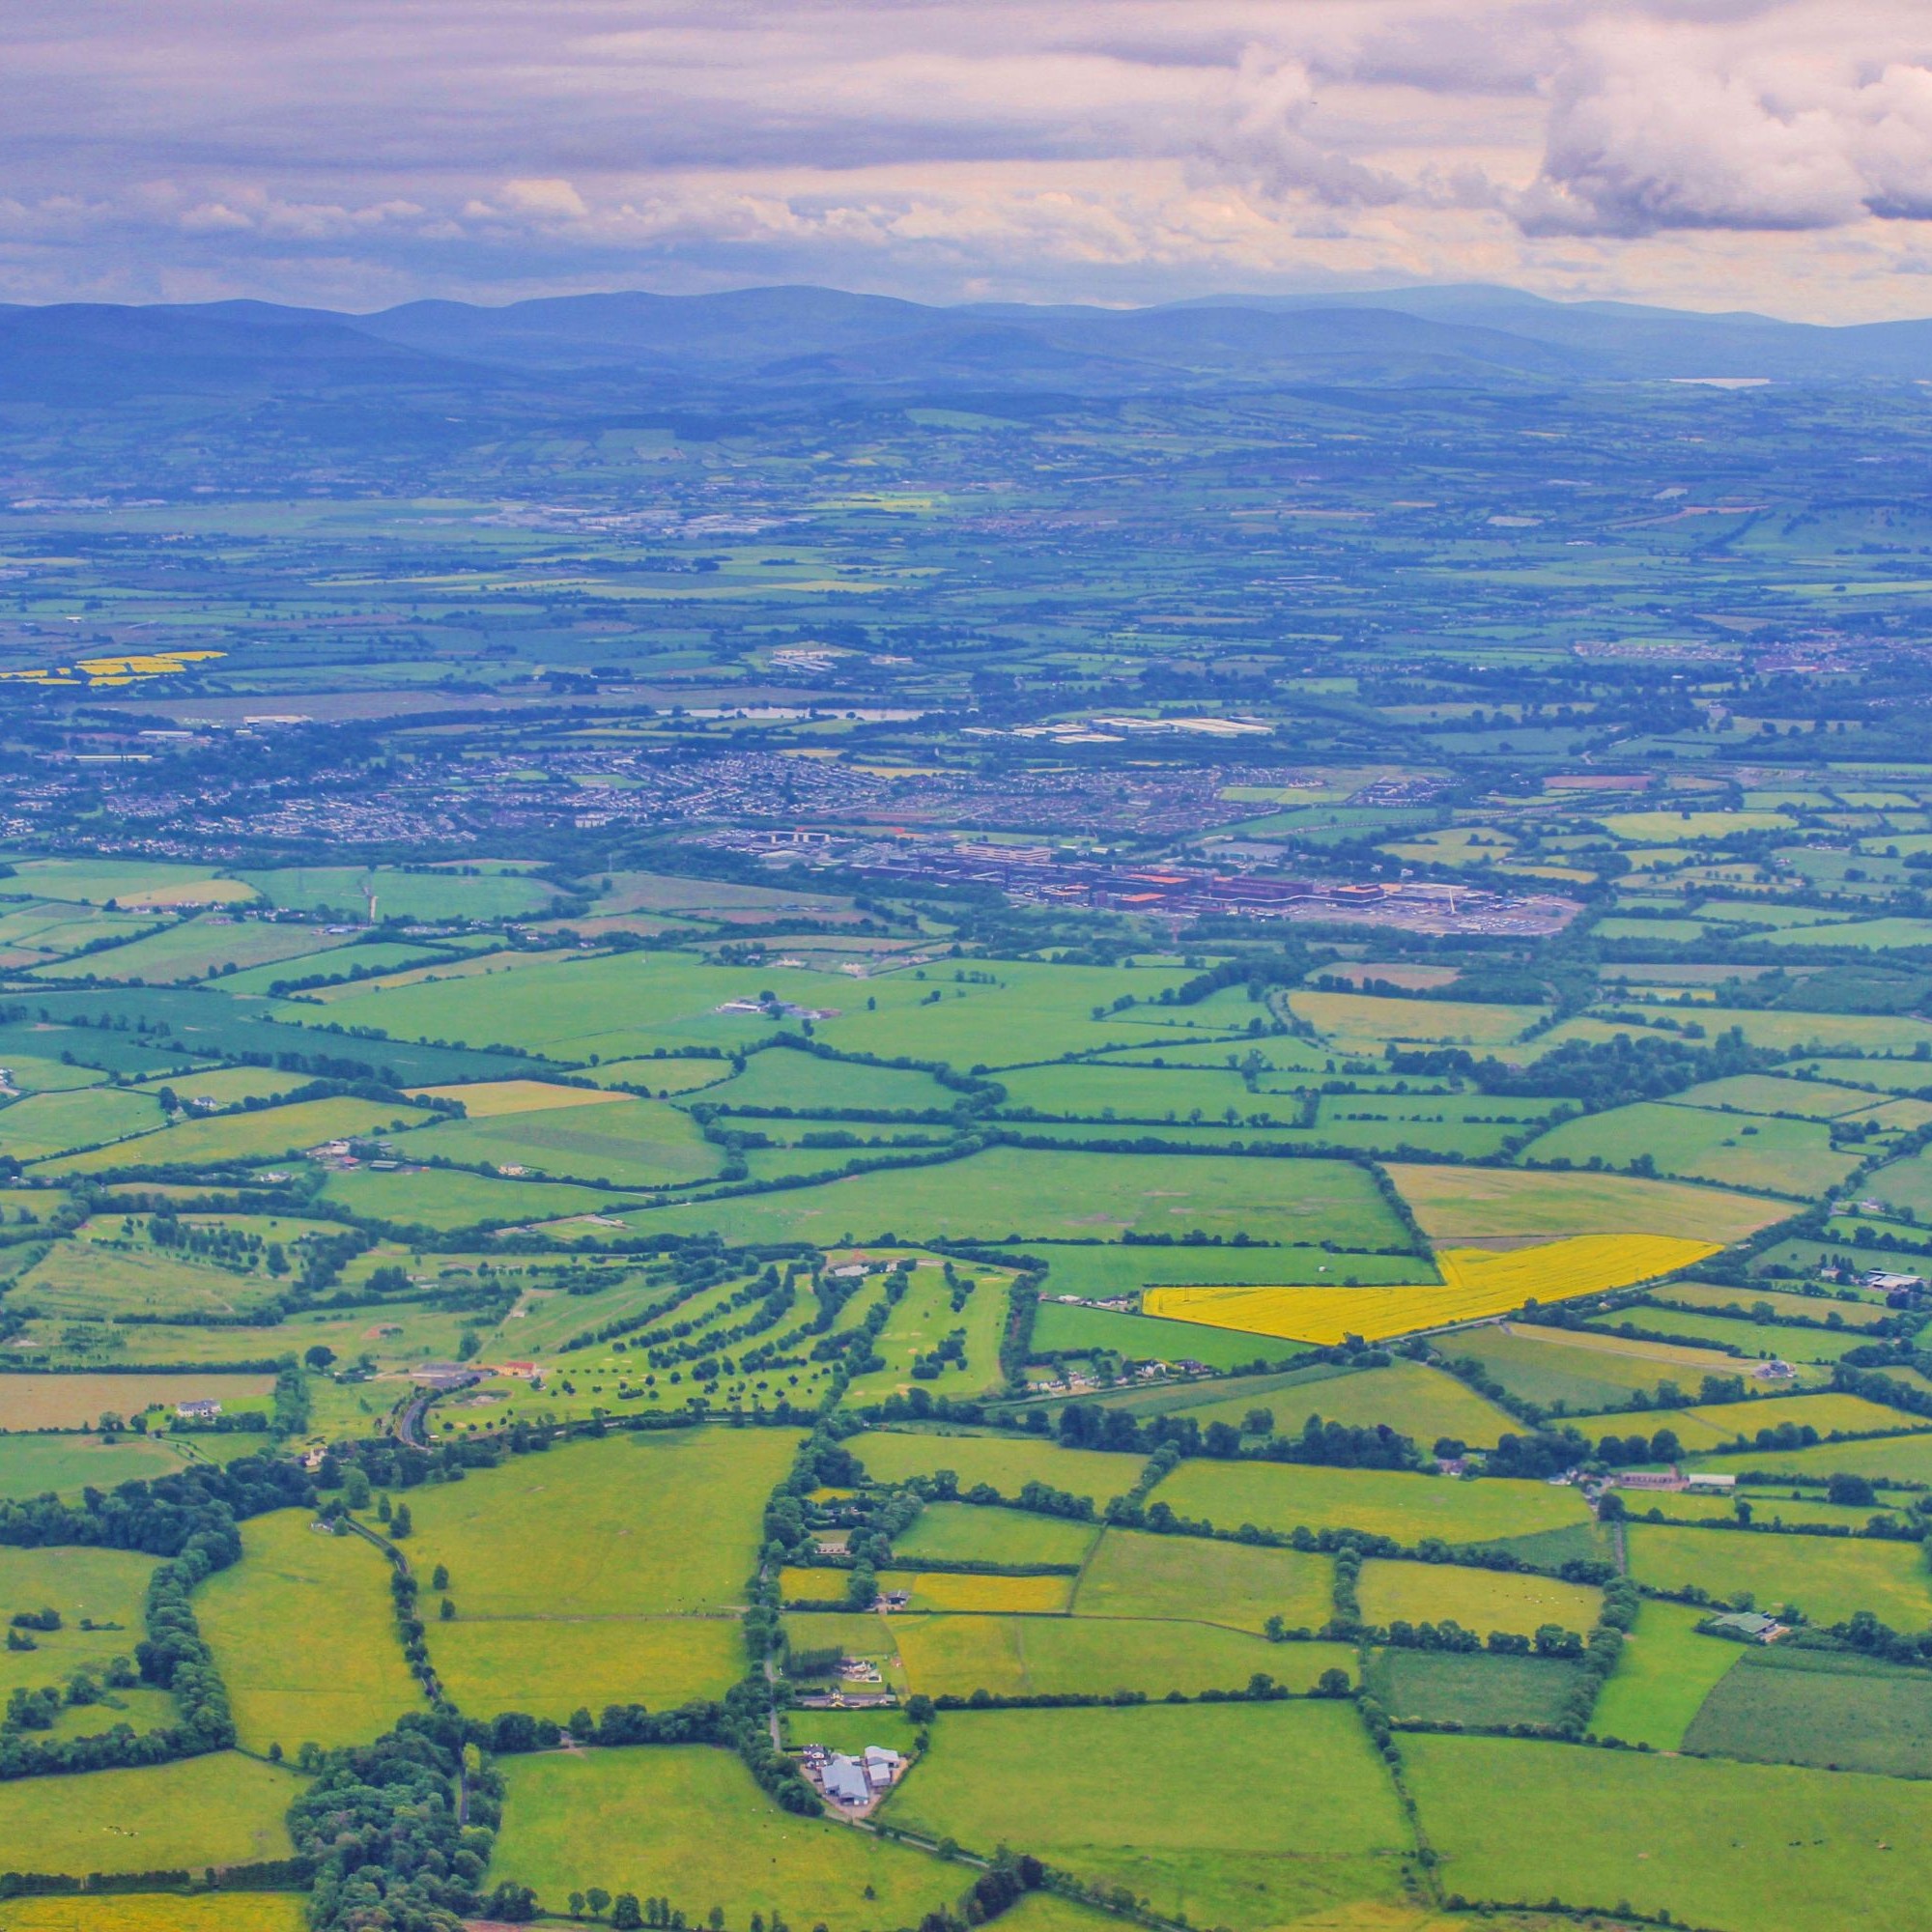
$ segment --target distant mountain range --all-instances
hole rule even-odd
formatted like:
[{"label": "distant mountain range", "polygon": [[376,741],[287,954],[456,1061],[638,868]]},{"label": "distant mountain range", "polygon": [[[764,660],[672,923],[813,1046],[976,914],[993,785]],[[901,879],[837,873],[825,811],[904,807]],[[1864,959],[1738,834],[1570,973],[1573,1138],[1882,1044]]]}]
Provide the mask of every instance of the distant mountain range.
[{"label": "distant mountain range", "polygon": [[0,306],[0,401],[87,406],[141,396],[260,396],[395,390],[631,394],[642,402],[814,391],[1125,394],[1262,386],[1566,386],[1605,382],[1719,380],[1819,383],[1932,380],[1932,320],[1824,328],[1744,313],[1706,315],[1612,302],[1559,303],[1503,288],[1468,285],[1317,297],[1221,297],[1133,310],[994,303],[938,306],[811,287],[772,287],[687,298],[633,293],[533,299],[499,307],[424,300],[364,316],[242,300],[172,306]]}]

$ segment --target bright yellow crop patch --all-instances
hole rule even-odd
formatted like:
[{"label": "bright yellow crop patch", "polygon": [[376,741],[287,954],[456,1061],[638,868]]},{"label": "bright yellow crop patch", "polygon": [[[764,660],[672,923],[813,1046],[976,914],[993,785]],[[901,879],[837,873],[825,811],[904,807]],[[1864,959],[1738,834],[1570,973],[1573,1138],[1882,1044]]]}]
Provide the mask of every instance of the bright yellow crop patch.
[{"label": "bright yellow crop patch", "polygon": [[1350,1336],[1372,1341],[1512,1312],[1529,1301],[1555,1302],[1657,1278],[1717,1253],[1718,1244],[1682,1237],[1645,1235],[1588,1235],[1503,1253],[1478,1249],[1447,1249],[1435,1255],[1444,1285],[1345,1289],[1330,1287],[1184,1287],[1151,1289],[1142,1299],[1146,1314],[1320,1345],[1334,1345]]}]

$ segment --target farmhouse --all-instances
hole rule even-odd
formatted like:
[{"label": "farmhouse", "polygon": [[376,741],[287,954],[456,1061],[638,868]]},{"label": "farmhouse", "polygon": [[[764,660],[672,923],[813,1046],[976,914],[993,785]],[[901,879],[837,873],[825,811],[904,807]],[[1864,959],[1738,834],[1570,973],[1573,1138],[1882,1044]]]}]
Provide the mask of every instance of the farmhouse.
[{"label": "farmhouse", "polygon": [[862,1762],[841,1754],[833,1754],[826,1762],[820,1774],[822,1787],[826,1796],[838,1804],[848,1806],[862,1806],[869,1804],[873,1794]]},{"label": "farmhouse", "polygon": [[183,1419],[192,1421],[211,1421],[219,1416],[223,1407],[219,1401],[204,1399],[184,1402],[176,1404],[176,1415]]}]

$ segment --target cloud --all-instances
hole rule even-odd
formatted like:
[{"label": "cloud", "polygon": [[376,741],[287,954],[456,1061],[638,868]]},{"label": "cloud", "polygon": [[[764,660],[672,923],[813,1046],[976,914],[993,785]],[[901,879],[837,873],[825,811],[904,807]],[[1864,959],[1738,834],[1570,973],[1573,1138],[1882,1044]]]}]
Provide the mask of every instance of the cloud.
[{"label": "cloud", "polygon": [[1919,0],[279,0],[271,10],[195,0],[141,12],[115,0],[70,0],[0,15],[10,102],[0,122],[0,296],[204,291],[381,300],[437,292],[497,298],[555,288],[826,279],[941,298],[964,293],[1118,299],[1396,278],[1505,280],[1565,294],[1644,294],[1729,306],[1742,299],[1883,313],[1917,306],[1932,203],[1932,16]]},{"label": "cloud", "polygon": [[1864,218],[1921,219],[1932,213],[1932,63],[1904,59],[1868,67],[1856,37],[1839,52],[1733,31],[1654,24],[1588,35],[1554,82],[1546,154],[1537,180],[1517,205],[1520,221],[1531,233],[1644,236],[1667,229],[1819,230],[1850,226]]}]

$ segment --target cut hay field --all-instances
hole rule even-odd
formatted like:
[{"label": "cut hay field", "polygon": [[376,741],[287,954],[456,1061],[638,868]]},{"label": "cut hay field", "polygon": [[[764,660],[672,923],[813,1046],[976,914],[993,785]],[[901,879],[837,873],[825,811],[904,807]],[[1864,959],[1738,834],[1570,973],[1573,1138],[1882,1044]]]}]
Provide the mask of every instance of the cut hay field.
[{"label": "cut hay field", "polygon": [[695,1922],[719,1905],[730,1926],[743,1927],[753,1911],[798,1925],[824,1923],[833,1932],[913,1923],[964,1889],[959,1867],[829,1821],[791,1816],[765,1800],[736,1753],[699,1746],[538,1754],[506,1760],[504,1823],[489,1872],[489,1882],[512,1881],[531,1886],[545,1905],[560,1913],[570,1892],[594,1886],[644,1894],[668,1886]]},{"label": "cut hay field", "polygon": [[463,1617],[641,1616],[715,1611],[739,1605],[759,1549],[763,1505],[801,1438],[791,1430],[713,1426],[570,1443],[469,1476],[463,1483],[422,1487],[410,1494],[415,1533],[408,1554],[426,1575],[440,1563],[451,1573],[450,1594]]},{"label": "cut hay field", "polygon": [[[1726,1446],[1738,1438],[1752,1442],[1760,1431],[1789,1424],[1815,1428],[1821,1435],[1868,1434],[1892,1430],[1932,1428],[1932,1423],[1858,1396],[1827,1391],[1806,1395],[1753,1397],[1741,1403],[1701,1406],[1674,1411],[1667,1421],[1690,1452]],[[1614,1432],[1612,1418],[1593,1418]],[[1579,1419],[1578,1426],[1592,1434],[1590,1423]]]},{"label": "cut hay field", "polygon": [[73,1776],[26,1778],[0,1784],[0,1870],[87,1874],[194,1868],[285,1858],[293,1854],[284,1817],[302,1782],[291,1773],[229,1750],[152,1768],[107,1770]]},{"label": "cut hay field", "polygon": [[607,1704],[640,1704],[660,1710],[696,1699],[719,1699],[745,1674],[745,1650],[738,1620],[727,1615],[572,1618],[565,1604],[557,1616],[469,1620],[460,1612],[460,1596],[452,1577],[452,1600],[459,1602],[456,1621],[439,1621],[434,1591],[426,1594],[430,1654],[446,1694],[466,1715],[486,1718],[516,1710],[563,1721],[580,1706],[600,1712]]},{"label": "cut hay field", "polygon": [[1595,1626],[1602,1599],[1599,1590],[1530,1573],[1503,1573],[1441,1564],[1373,1560],[1362,1565],[1359,1591],[1364,1620],[1385,1628],[1399,1621],[1414,1624],[1450,1620],[1485,1638],[1493,1631],[1531,1636],[1540,1626],[1550,1623],[1584,1635]]},{"label": "cut hay field", "polygon": [[8,1430],[22,1431],[92,1428],[102,1414],[113,1413],[128,1418],[157,1405],[169,1406],[191,1400],[213,1399],[232,1406],[268,1394],[273,1388],[273,1376],[262,1374],[234,1374],[212,1370],[178,1374],[38,1374],[29,1372],[0,1374],[0,1413]]},{"label": "cut hay field", "polygon": [[1536,1483],[1496,1479],[1466,1482],[1445,1477],[1255,1463],[1227,1463],[1194,1460],[1184,1462],[1153,1490],[1151,1501],[1167,1503],[1178,1515],[1234,1528],[1244,1522],[1285,1533],[1297,1528],[1356,1528],[1412,1545],[1434,1536],[1453,1546],[1475,1545],[1583,1523],[1588,1514],[1577,1491]]},{"label": "cut hay field", "polygon": [[894,1543],[895,1559],[904,1566],[917,1568],[923,1561],[984,1562],[1013,1565],[1047,1563],[1080,1565],[1091,1551],[1098,1532],[1095,1526],[1025,1512],[962,1504],[938,1503],[925,1506],[910,1529]]},{"label": "cut hay field", "polygon": [[1202,1155],[1179,1161],[1161,1155],[996,1147],[959,1159],[877,1171],[761,1196],[640,1210],[626,1217],[638,1232],[701,1233],[724,1227],[740,1241],[809,1240],[835,1246],[887,1238],[1118,1239],[1124,1233],[1236,1236],[1266,1243],[1330,1239],[1343,1248],[1406,1247],[1408,1239],[1365,1172],[1350,1161]]},{"label": "cut hay field", "polygon": [[1773,1074],[1742,1074],[1704,1083],[1672,1095],[1666,1104],[1755,1115],[1796,1115],[1818,1120],[1830,1120],[1870,1108],[1878,1096],[1867,1090],[1822,1081],[1791,1079]]},{"label": "cut hay field", "polygon": [[422,1708],[422,1696],[403,1658],[389,1593],[389,1565],[381,1552],[359,1536],[319,1534],[308,1510],[287,1510],[249,1520],[242,1525],[242,1559],[209,1578],[194,1596],[195,1614],[227,1687],[242,1747],[261,1755],[276,1743],[292,1758],[303,1742],[329,1747],[371,1741],[392,1727],[402,1713]]},{"label": "cut hay field", "polygon": [[1268,1378],[1254,1378],[1263,1386],[1215,1400],[1213,1383],[1176,1393],[1199,1398],[1162,1406],[1160,1412],[1186,1413],[1204,1428],[1218,1420],[1239,1428],[1253,1408],[1266,1409],[1277,1432],[1297,1435],[1311,1415],[1355,1428],[1385,1424],[1428,1449],[1444,1436],[1476,1447],[1492,1447],[1501,1432],[1520,1428],[1516,1420],[1446,1372],[1424,1363],[1399,1361],[1386,1368],[1322,1376],[1321,1379],[1267,1388]]},{"label": "cut hay field", "polygon": [[1148,1291],[1143,1301],[1147,1314],[1333,1346],[1353,1335],[1370,1342],[1429,1328],[1502,1315],[1533,1301],[1559,1301],[1650,1280],[1693,1264],[1719,1250],[1712,1243],[1675,1236],[1578,1236],[1499,1254],[1479,1248],[1438,1249],[1435,1260],[1445,1284],[1439,1288],[1166,1288]]},{"label": "cut hay field", "polygon": [[1435,1000],[1411,1000],[1383,996],[1298,989],[1289,995],[1288,1004],[1294,1014],[1338,1045],[1365,1044],[1379,1054],[1385,1041],[1411,1041],[1487,1047],[1511,1042],[1546,1014],[1543,1008]]},{"label": "cut hay field", "polygon": [[1928,1576],[1923,1553],[1917,1544],[1690,1528],[1635,1522],[1625,1530],[1631,1575],[1641,1583],[1670,1590],[1694,1584],[1734,1605],[1747,1595],[1758,1607],[1773,1612],[1793,1604],[1814,1624],[1830,1626],[1866,1609],[1893,1628],[1917,1633],[1932,1621],[1932,1576]]},{"label": "cut hay field", "polygon": [[[0,1702],[15,1687],[34,1689],[63,1681],[83,1666],[104,1666],[113,1657],[132,1658],[145,1633],[142,1605],[156,1559],[130,1552],[69,1547],[35,1548],[0,1547],[0,1617],[51,1606],[62,1616],[63,1628],[52,1633],[34,1633],[35,1651],[0,1650]],[[78,1628],[83,1618],[115,1628],[91,1632]]]},{"label": "cut hay field", "polygon": [[1664,1750],[1677,1750],[1709,1692],[1741,1659],[1741,1647],[1722,1638],[1698,1634],[1697,1626],[1708,1613],[1700,1608],[1649,1600],[1641,1605],[1634,1629],[1627,1636],[1614,1673],[1600,1693],[1590,1723],[1596,1734]]},{"label": "cut hay field", "polygon": [[1789,1205],[1733,1191],[1609,1174],[1560,1173],[1389,1163],[1386,1170],[1430,1239],[1444,1243],[1503,1237],[1640,1233],[1719,1242],[1735,1241],[1794,1212]]},{"label": "cut hay field", "polygon": [[995,1695],[1107,1694],[1122,1689],[1143,1690],[1152,1699],[1177,1690],[1187,1695],[1244,1688],[1256,1672],[1264,1672],[1294,1690],[1310,1690],[1324,1670],[1338,1667],[1355,1675],[1352,1646],[1320,1643],[1272,1644],[1260,1636],[1208,1623],[1122,1618],[895,1615],[890,1620],[911,1691],[968,1696],[980,1688]]},{"label": "cut hay field", "polygon": [[427,1088],[413,1091],[412,1098],[452,1100],[461,1103],[469,1122],[553,1110],[590,1107],[602,1104],[623,1104],[626,1095],[606,1090],[582,1088],[539,1080],[510,1080]]},{"label": "cut hay field", "polygon": [[1270,1616],[1279,1615],[1289,1628],[1321,1629],[1332,1615],[1333,1562],[1325,1555],[1107,1529],[1082,1573],[1072,1605],[1076,1617],[1156,1619],[1202,1624],[1259,1634]]},{"label": "cut hay field", "polygon": [[886,1804],[889,1822],[982,1850],[1024,1843],[1046,1861],[1092,1882],[1126,1887],[1160,1914],[1252,1932],[1284,1925],[1357,1901],[1399,1897],[1404,1856],[1409,1842],[1393,1788],[1351,1707],[1345,1703],[1293,1702],[1108,1710],[1017,1711],[951,1716],[941,1723],[927,1758]]},{"label": "cut hay field", "polygon": [[1607,1909],[1622,1901],[1652,1917],[1667,1910],[1682,1923],[1767,1932],[1844,1932],[1851,1898],[1861,1932],[1918,1932],[1932,1859],[1932,1784],[1512,1740],[1421,1736],[1404,1739],[1404,1753],[1423,1826],[1441,1857],[1444,1889],[1475,1899],[1549,1899]]},{"label": "cut hay field", "polygon": [[843,1446],[861,1462],[872,1481],[889,1484],[949,1468],[956,1473],[961,1491],[984,1482],[1005,1496],[1014,1496],[1029,1481],[1039,1481],[1073,1494],[1091,1497],[1098,1511],[1113,1497],[1132,1488],[1146,1465],[1143,1456],[1060,1448],[1048,1440],[942,1433],[871,1431],[849,1439]]}]

